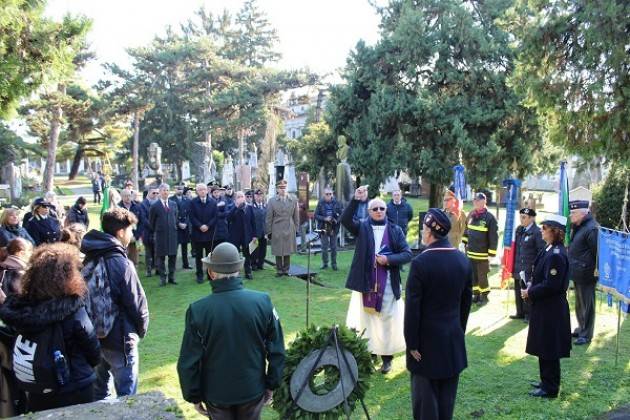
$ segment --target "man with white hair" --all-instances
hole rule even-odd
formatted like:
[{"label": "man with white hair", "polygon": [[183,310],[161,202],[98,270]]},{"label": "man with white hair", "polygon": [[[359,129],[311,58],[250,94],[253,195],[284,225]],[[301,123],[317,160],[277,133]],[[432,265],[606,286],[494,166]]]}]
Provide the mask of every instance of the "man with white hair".
[{"label": "man with white hair", "polygon": [[138,220],[133,230],[133,236],[126,249],[128,258],[137,266],[138,262],[138,252],[137,241],[139,241],[142,235],[142,226],[144,225],[143,218],[144,216],[139,204],[134,201],[135,192],[133,190],[123,189],[120,194],[122,200],[118,203],[118,207],[124,208],[134,214]]},{"label": "man with white hair", "polygon": [[403,334],[404,304],[401,298],[401,288],[400,267],[411,260],[412,255],[404,234],[399,226],[387,222],[385,202],[378,198],[369,201],[367,206],[369,217],[363,221],[354,220],[355,212],[361,201],[367,194],[366,187],[359,187],[356,191],[353,199],[342,213],[341,222],[356,238],[355,252],[346,283],[346,288],[353,290],[346,321],[347,326],[358,331],[365,331],[364,335],[368,340],[368,348],[373,355],[380,355],[383,361],[381,371],[384,375],[390,371],[394,354],[405,350],[405,342]]},{"label": "man with white hair", "polygon": [[595,321],[595,289],[598,278],[595,273],[596,269],[598,242],[598,232],[599,226],[589,211],[589,202],[584,200],[576,200],[569,202],[570,218],[572,226],[570,243],[568,253],[569,261],[570,279],[574,281],[575,291],[575,309],[578,326],[574,331],[572,336],[576,338],[575,345],[581,345],[588,344],[592,340]]},{"label": "man with white hair", "polygon": [[217,213],[217,206],[215,200],[208,196],[208,189],[206,185],[199,182],[196,186],[197,197],[192,200],[189,216],[191,227],[191,239],[195,255],[196,281],[201,285],[204,281],[204,275],[202,269],[202,263],[201,259],[210,253],[212,249],[212,242],[214,238],[215,228]]},{"label": "man with white hair", "polygon": [[177,368],[183,399],[194,404],[196,410],[206,418],[219,419],[259,419],[264,403],[272,398],[273,390],[280,385],[285,358],[283,334],[279,317],[267,293],[245,289],[240,275],[244,261],[235,246],[228,242],[219,245],[203,261],[212,289],[211,294],[191,304],[187,310],[184,333]]},{"label": "man with white hair", "polygon": [[160,286],[165,286],[167,281],[167,275],[165,265],[165,260],[168,256],[168,283],[172,284],[176,284],[175,277],[176,259],[178,246],[177,235],[178,207],[176,203],[169,200],[169,185],[164,183],[159,186],[159,198],[151,207],[149,211],[149,224],[155,236],[154,252],[157,263],[157,268],[160,278]]}]

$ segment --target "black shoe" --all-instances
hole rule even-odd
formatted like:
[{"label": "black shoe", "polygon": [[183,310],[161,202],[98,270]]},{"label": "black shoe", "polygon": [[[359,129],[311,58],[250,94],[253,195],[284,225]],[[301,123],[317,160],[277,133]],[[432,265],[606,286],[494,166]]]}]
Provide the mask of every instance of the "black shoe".
[{"label": "black shoe", "polygon": [[573,338],[577,338],[579,337],[579,333],[575,331],[574,332],[573,331],[571,335]]},{"label": "black shoe", "polygon": [[386,374],[390,372],[392,367],[392,362],[391,360],[387,360],[382,362],[381,373],[384,374]]},{"label": "black shoe", "polygon": [[169,280],[168,283],[170,284],[177,285],[178,283],[174,280]]},{"label": "black shoe", "polygon": [[574,342],[575,345],[585,345],[591,343],[589,342],[591,341],[584,337],[578,337]]},{"label": "black shoe", "polygon": [[245,275],[245,278],[249,280],[253,280],[253,277],[251,273],[249,273]]},{"label": "black shoe", "polygon": [[146,272],[146,277],[150,277],[152,276],[152,272],[153,271],[149,270]]},{"label": "black shoe", "polygon": [[557,398],[557,394],[555,395],[548,393],[541,388],[539,388],[530,392],[529,395],[531,396],[543,398]]},{"label": "black shoe", "polygon": [[189,266],[185,266],[181,268],[184,268],[182,269],[188,270],[192,270],[193,268]]},{"label": "black shoe", "polygon": [[322,264],[320,268],[322,270],[327,269],[328,267],[328,265],[326,264]]},{"label": "black shoe", "polygon": [[204,283],[204,279],[201,277],[197,277],[196,281],[198,284],[202,284]]},{"label": "black shoe", "polygon": [[515,315],[510,315],[509,318],[512,319],[522,319],[526,318],[522,315],[517,314]]},{"label": "black shoe", "polygon": [[523,322],[528,324],[529,322],[529,318],[530,317],[526,316],[523,318]]},{"label": "black shoe", "polygon": [[166,282],[165,281],[161,281],[159,285],[159,287],[163,287],[166,286]]},{"label": "black shoe", "polygon": [[479,303],[480,299],[480,296],[478,295],[473,295],[472,303]]},{"label": "black shoe", "polygon": [[481,295],[478,302],[479,306],[483,306],[487,304],[489,301],[487,295]]},{"label": "black shoe", "polygon": [[282,277],[284,274],[285,273],[277,272],[275,275],[275,277]]},{"label": "black shoe", "polygon": [[530,386],[534,388],[541,388],[542,386],[541,382],[537,381],[532,381],[531,383],[530,381]]},{"label": "black shoe", "polygon": [[332,266],[332,270],[334,271],[338,271],[338,268],[336,264],[333,264]]}]

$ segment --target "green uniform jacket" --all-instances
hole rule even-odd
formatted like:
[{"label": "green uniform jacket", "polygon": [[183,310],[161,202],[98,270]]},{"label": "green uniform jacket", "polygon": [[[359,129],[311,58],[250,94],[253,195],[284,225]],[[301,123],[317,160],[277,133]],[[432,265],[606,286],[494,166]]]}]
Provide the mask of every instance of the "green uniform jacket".
[{"label": "green uniform jacket", "polygon": [[240,276],[211,281],[213,293],[191,304],[187,310],[184,334],[177,367],[183,398],[187,401],[193,403],[203,402],[215,405],[236,405],[260,399],[266,389],[274,390],[278,386],[281,380],[285,357],[283,335],[280,322],[269,296],[265,293],[244,289]]}]

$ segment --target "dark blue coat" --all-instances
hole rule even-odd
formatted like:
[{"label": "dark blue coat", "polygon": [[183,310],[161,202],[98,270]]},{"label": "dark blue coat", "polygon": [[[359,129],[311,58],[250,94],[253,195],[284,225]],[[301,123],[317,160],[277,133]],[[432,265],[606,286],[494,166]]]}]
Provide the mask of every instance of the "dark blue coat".
[{"label": "dark blue coat", "polygon": [[267,209],[266,203],[256,204],[254,202],[253,207],[255,220],[256,232],[256,237],[260,239],[264,237],[265,231],[265,225]]},{"label": "dark blue coat", "polygon": [[147,300],[133,263],[127,257],[125,249],[115,237],[103,232],[91,230],[84,236],[80,251],[86,255],[86,262],[94,258],[104,257],[110,282],[110,290],[112,301],[119,309],[119,315],[116,319],[108,336],[101,340],[101,347],[108,349],[121,352],[129,349],[129,345],[136,344],[140,338],[144,337],[147,331],[149,322],[149,313]]},{"label": "dark blue coat", "polygon": [[532,282],[528,292],[531,305],[529,328],[526,349],[527,353],[539,357],[544,360],[553,360],[570,356],[571,342],[570,313],[566,295],[569,283],[569,261],[565,247],[561,243],[553,246],[549,246],[539,253],[535,261]]},{"label": "dark blue coat", "polygon": [[572,225],[571,238],[569,247],[568,256],[570,263],[570,279],[579,284],[591,284],[596,283],[598,279],[595,274],[597,250],[598,246],[599,227],[597,223],[589,213],[579,226]]},{"label": "dark blue coat", "polygon": [[33,239],[25,228],[18,225],[14,226],[7,225],[0,227],[0,247],[6,247],[10,241],[16,238],[21,238],[25,239],[29,241],[33,244],[35,244]]},{"label": "dark blue coat", "polygon": [[[202,203],[201,199],[197,197],[192,200],[190,205],[189,218],[191,226],[191,238],[192,242],[211,242],[216,225],[217,211],[216,201],[208,196],[205,203]],[[199,228],[204,225],[208,226],[209,228],[206,232],[202,232]]]},{"label": "dark blue coat", "polygon": [[245,204],[240,207],[235,206],[230,209],[227,218],[228,222],[229,240],[231,243],[238,247],[239,245],[248,246],[249,243],[256,235],[255,217],[253,207],[249,205]]},{"label": "dark blue coat", "polygon": [[[169,199],[173,202],[177,203],[178,211],[178,215],[177,236],[179,244],[188,243],[191,241],[190,232],[190,223],[189,216],[191,205],[191,200],[183,196],[180,198],[175,195]],[[180,228],[179,223],[187,224],[185,228]]]},{"label": "dark blue coat", "polygon": [[419,255],[412,260],[406,288],[404,334],[408,350],[418,350],[422,357],[419,363],[407,352],[407,370],[432,379],[442,379],[454,377],[467,367],[467,358],[465,344],[465,332],[471,306],[473,273],[471,263],[465,255],[452,247],[447,238],[432,243]]},{"label": "dark blue coat", "polygon": [[38,216],[33,216],[30,220],[27,226],[27,230],[28,232],[35,242],[35,245],[39,245],[43,243],[51,243],[59,241],[61,232],[61,228],[58,219],[49,215],[45,219]]},{"label": "dark blue coat", "polygon": [[[356,238],[355,252],[345,287],[358,292],[368,292],[373,269],[372,258],[375,254],[374,243],[374,236],[370,218],[362,222],[352,220],[359,201],[353,199],[342,213],[341,222]],[[396,299],[400,299],[401,289],[400,266],[411,260],[412,254],[403,232],[399,226],[387,223],[388,233],[392,254],[387,255],[389,264],[387,267],[390,273],[391,286]]]},{"label": "dark blue coat", "polygon": [[[229,240],[229,232],[227,216],[228,216],[230,211],[233,207],[233,205],[226,204],[224,200],[225,205],[221,206],[217,205],[217,214],[215,228],[213,236],[213,242],[224,241]],[[223,200],[218,200],[217,204],[221,202]]]},{"label": "dark blue coat", "polygon": [[87,208],[80,209],[76,204],[71,207],[66,216],[65,221],[66,225],[73,223],[79,223],[83,224],[86,228],[89,227],[89,217]]},{"label": "dark blue coat", "polygon": [[389,222],[400,226],[402,230],[406,233],[408,229],[408,223],[412,220],[413,216],[413,210],[410,204],[405,200],[407,199],[403,198],[400,204],[395,204],[392,199],[387,205],[387,218]]},{"label": "dark blue coat", "polygon": [[[128,210],[135,215],[138,220],[136,227],[133,231],[134,239],[138,240],[142,237],[143,229],[147,222],[144,219],[146,216],[140,204],[134,201],[132,201],[130,206]],[[118,204],[119,207],[127,209],[121,200]]]},{"label": "dark blue coat", "polygon": [[152,204],[148,199],[144,199],[140,205],[140,208],[142,213],[141,224],[140,228],[142,236],[142,240],[145,246],[154,244],[154,233],[149,222],[149,211]]}]

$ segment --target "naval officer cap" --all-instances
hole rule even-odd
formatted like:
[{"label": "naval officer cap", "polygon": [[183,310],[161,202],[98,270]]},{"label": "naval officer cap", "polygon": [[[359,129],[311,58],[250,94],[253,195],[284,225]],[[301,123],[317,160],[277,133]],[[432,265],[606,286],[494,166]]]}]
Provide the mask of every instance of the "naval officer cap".
[{"label": "naval officer cap", "polygon": [[536,215],[536,211],[533,209],[527,208],[523,208],[520,210],[520,214],[523,214],[528,216],[535,217]]},{"label": "naval officer cap", "polygon": [[569,202],[569,209],[571,210],[584,209],[588,209],[589,207],[589,201],[585,200],[574,200]]},{"label": "naval officer cap", "polygon": [[563,216],[555,214],[547,214],[541,225],[545,225],[558,228],[559,229],[564,230],[566,229],[567,219],[565,216]]}]

